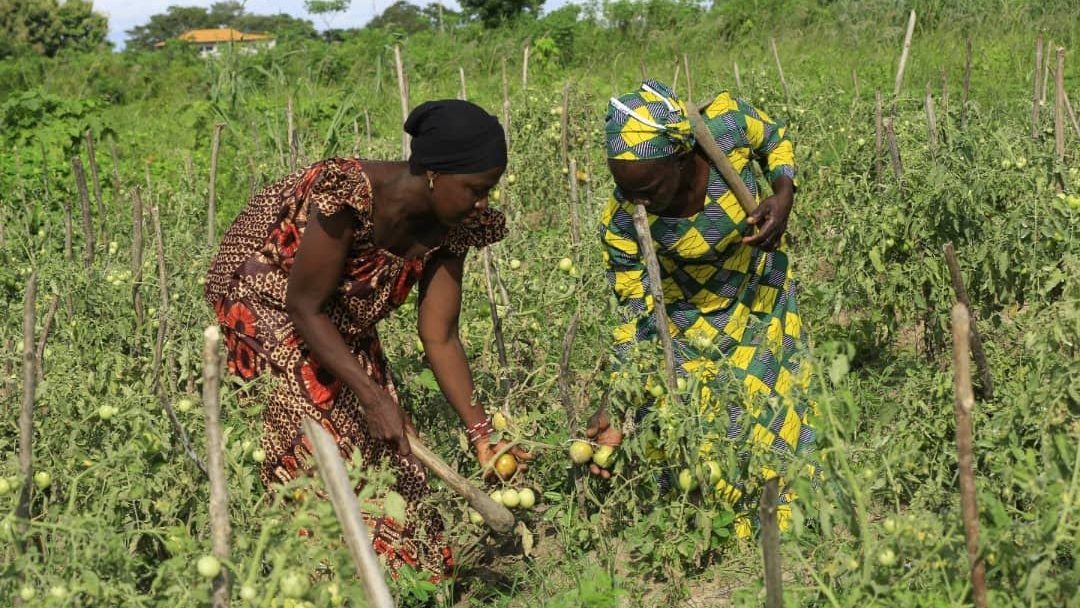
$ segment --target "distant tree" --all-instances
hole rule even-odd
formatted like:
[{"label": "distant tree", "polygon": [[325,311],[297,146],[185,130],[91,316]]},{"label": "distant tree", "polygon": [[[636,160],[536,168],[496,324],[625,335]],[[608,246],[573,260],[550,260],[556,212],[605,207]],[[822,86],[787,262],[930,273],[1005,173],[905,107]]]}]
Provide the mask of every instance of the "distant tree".
[{"label": "distant tree", "polygon": [[0,57],[29,53],[53,56],[64,49],[81,50],[91,50],[105,46],[108,27],[107,19],[102,15],[93,11],[92,4],[85,0],[68,0],[62,4],[56,0],[6,0],[0,3]]},{"label": "distant tree", "polygon": [[460,4],[467,13],[477,18],[487,27],[496,27],[505,22],[526,13],[537,14],[545,0],[460,0]]},{"label": "distant tree", "polygon": [[318,38],[318,33],[313,23],[309,20],[297,18],[282,13],[274,15],[262,15],[244,14],[233,21],[231,27],[244,32],[266,32],[272,34],[277,40],[282,41]]},{"label": "distant tree", "polygon": [[[372,29],[383,29],[410,34],[421,31],[438,28],[440,15],[436,4],[429,4],[425,9],[404,0],[398,0],[369,22],[366,27]],[[442,17],[445,19],[458,13],[444,8]]]},{"label": "distant tree", "polygon": [[128,36],[127,43],[128,48],[152,48],[157,43],[172,39],[189,30],[213,27],[209,12],[204,7],[184,7],[175,5],[169,7],[165,13],[153,15],[146,24],[134,27],[126,32]]},{"label": "distant tree", "polygon": [[308,13],[319,16],[324,21],[324,25],[329,28],[330,15],[347,11],[351,3],[351,0],[304,0],[304,6]]}]

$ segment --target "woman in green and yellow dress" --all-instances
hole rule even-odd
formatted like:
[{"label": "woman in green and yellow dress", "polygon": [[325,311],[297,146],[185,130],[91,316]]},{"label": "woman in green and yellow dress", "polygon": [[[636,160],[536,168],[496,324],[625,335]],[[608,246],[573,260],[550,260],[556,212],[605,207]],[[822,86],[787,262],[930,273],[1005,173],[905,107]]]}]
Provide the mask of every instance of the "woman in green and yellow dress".
[{"label": "woman in green and yellow dress", "polygon": [[[635,203],[644,205],[661,273],[664,302],[674,343],[677,374],[693,378],[703,422],[715,428],[703,430],[699,457],[705,462],[724,446],[736,446],[742,475],[711,476],[716,494],[738,511],[750,508],[746,483],[752,474],[768,477],[778,474],[768,466],[749,472],[749,451],[762,448],[787,460],[809,456],[815,436],[807,421],[807,402],[801,395],[809,381],[809,362],[804,359],[807,337],[796,305],[796,286],[783,238],[794,201],[795,171],[793,148],[785,127],[743,100],[723,91],[702,108],[701,114],[712,136],[760,205],[748,216],[693,136],[683,102],[666,86],[650,79],[639,90],[610,100],[606,120],[607,154],[616,189],[603,211],[600,230],[608,280],[626,315],[613,330],[617,360],[624,361],[636,343],[656,338],[656,325],[648,276],[633,221]],[[618,445],[623,437],[612,416],[602,409],[589,421],[587,434],[601,445]],[[774,193],[761,201],[752,162],[759,161]],[[736,402],[722,403],[722,386],[734,380],[741,395]],[[640,422],[648,408],[622,407]],[[592,464],[592,472],[607,478],[609,472]]]}]

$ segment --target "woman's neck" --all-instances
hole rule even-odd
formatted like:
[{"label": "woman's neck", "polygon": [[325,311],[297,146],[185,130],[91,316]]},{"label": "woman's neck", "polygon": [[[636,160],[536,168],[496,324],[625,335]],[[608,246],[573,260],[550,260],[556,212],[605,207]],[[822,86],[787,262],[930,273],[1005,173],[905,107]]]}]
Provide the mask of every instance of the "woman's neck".
[{"label": "woman's neck", "polygon": [[687,163],[680,170],[681,177],[680,184],[675,196],[676,204],[662,214],[664,216],[680,218],[690,217],[698,213],[703,209],[709,174],[709,164],[701,155],[695,152]]},{"label": "woman's neck", "polygon": [[424,175],[415,175],[411,173],[408,163],[403,161],[375,161],[364,164],[364,169],[372,183],[372,220],[378,245],[387,249],[406,250],[416,242],[430,247],[432,241],[441,241],[443,234],[433,235],[431,227],[437,224],[431,217],[429,193]]}]

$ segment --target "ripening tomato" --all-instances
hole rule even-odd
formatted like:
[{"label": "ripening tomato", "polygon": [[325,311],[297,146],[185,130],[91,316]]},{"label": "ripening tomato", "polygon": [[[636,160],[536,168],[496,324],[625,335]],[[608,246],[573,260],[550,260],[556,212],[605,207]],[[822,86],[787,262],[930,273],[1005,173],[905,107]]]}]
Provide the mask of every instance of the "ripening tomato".
[{"label": "ripening tomato", "polygon": [[589,461],[593,456],[593,450],[591,445],[585,441],[577,440],[571,444],[569,449],[570,457],[575,464],[583,464]]},{"label": "ripening tomato", "polygon": [[536,499],[534,491],[530,488],[522,488],[518,493],[520,506],[525,509],[531,509],[535,505]]},{"label": "ripening tomato", "polygon": [[511,488],[503,491],[502,494],[502,504],[509,508],[516,508],[520,503],[520,497],[518,492],[515,489]]},{"label": "ripening tomato", "polygon": [[512,477],[517,470],[518,464],[517,459],[511,454],[507,453],[498,457],[494,465],[495,470],[501,479],[506,480]]},{"label": "ripening tomato", "polygon": [[497,411],[492,417],[492,425],[494,429],[501,431],[506,429],[508,425],[507,419],[501,412]]}]

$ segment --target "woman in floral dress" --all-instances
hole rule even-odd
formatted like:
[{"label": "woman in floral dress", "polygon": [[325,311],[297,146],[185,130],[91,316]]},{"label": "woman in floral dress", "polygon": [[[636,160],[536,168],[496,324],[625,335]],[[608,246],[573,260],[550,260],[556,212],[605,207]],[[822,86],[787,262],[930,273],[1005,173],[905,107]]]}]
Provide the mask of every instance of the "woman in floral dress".
[{"label": "woman in floral dress", "polygon": [[[247,380],[269,373],[276,382],[263,411],[261,480],[269,486],[301,476],[312,449],[300,426],[305,416],[314,419],[336,439],[344,457],[359,449],[364,463],[377,464],[388,458],[397,479],[395,490],[407,500],[405,522],[387,516],[367,519],[375,547],[394,572],[404,564],[430,573],[435,580],[452,575],[453,562],[438,513],[421,502],[428,492],[426,471],[411,455],[405,433],[415,429],[399,403],[375,325],[403,303],[416,283],[420,289],[418,333],[441,389],[465,425],[482,466],[503,446],[485,441],[492,429],[483,408],[473,404],[473,380],[457,330],[464,262],[468,249],[486,246],[506,236],[504,217],[488,206],[488,193],[506,168],[504,132],[496,119],[479,107],[461,100],[428,102],[414,109],[404,126],[412,138],[412,153],[408,163],[336,158],[322,161],[289,175],[255,195],[224,236],[207,278],[205,294],[225,332],[229,371]],[[530,456],[517,450],[519,460]]]}]

